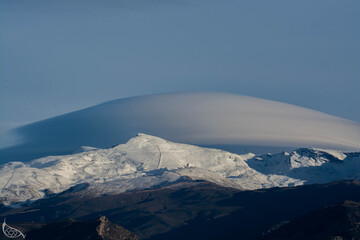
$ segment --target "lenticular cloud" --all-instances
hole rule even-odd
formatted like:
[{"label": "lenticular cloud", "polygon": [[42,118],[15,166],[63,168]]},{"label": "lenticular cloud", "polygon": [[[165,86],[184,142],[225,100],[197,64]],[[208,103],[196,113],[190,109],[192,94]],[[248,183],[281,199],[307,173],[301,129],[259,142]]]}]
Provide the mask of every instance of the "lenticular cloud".
[{"label": "lenticular cloud", "polygon": [[360,150],[360,124],[344,119],[308,109],[288,104],[240,95],[220,93],[175,93],[171,94],[150,95],[116,100],[78,111],[30,124],[15,130],[24,140],[23,144],[7,149],[3,149],[0,154],[4,161],[24,160],[24,155],[35,157],[56,154],[71,153],[82,146],[107,147],[123,143],[140,132],[179,142],[202,145],[249,145],[299,147],[307,146],[348,150]]}]

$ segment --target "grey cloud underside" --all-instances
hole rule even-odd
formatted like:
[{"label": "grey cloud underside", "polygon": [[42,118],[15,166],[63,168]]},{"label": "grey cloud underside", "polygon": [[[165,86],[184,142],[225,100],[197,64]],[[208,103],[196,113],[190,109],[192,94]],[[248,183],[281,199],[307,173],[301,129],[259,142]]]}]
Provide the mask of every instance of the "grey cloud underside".
[{"label": "grey cloud underside", "polygon": [[24,140],[23,144],[0,151],[2,161],[27,160],[31,158],[55,154],[61,154],[73,152],[82,146],[107,147],[122,143],[140,132],[161,137],[174,141],[200,145],[242,145],[296,147],[322,147],[345,150],[360,150],[360,124],[358,123],[300,107],[283,103],[239,95],[220,93],[174,93],[171,94],[150,95],[116,100],[85,109],[38,122],[16,129],[16,131]]}]

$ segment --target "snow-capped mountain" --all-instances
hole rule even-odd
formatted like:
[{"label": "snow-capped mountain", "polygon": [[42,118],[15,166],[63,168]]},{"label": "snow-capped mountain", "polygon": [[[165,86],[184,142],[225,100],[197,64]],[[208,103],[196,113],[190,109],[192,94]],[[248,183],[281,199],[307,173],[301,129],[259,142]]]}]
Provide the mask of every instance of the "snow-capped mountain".
[{"label": "snow-capped mountain", "polygon": [[64,156],[50,156],[27,162],[12,162],[2,165],[0,169],[0,200],[5,204],[40,199],[50,193],[58,193],[83,183],[89,183],[95,194],[113,194],[131,190],[151,188],[189,179],[210,181],[219,185],[241,189],[257,189],[264,188],[294,186],[311,183],[321,183],[344,179],[360,178],[360,153],[347,153],[338,151],[304,148],[288,153],[269,154],[256,156],[251,153],[243,155],[239,155],[215,149],[204,148],[191,145],[175,143],[153,136],[138,133],[138,136],[131,139],[125,144],[119,145],[109,149],[100,149],[85,147],[83,152]]}]

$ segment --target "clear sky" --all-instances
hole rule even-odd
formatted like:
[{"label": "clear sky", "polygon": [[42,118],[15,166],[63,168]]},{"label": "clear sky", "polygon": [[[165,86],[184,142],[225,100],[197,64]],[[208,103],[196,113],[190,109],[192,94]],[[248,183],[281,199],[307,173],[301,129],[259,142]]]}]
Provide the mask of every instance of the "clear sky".
[{"label": "clear sky", "polygon": [[0,0],[0,130],[20,123],[36,121],[90,106],[113,99],[146,94],[179,91],[218,91],[235,93],[275,100],[298,105],[360,122],[360,0],[312,0],[284,1],[195,0],[30,0]]}]

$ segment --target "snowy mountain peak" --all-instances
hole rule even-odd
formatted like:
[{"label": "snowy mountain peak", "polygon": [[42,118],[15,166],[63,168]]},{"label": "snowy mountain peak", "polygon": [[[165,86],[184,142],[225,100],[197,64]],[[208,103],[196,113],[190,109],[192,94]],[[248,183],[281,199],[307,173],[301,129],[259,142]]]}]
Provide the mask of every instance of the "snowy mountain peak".
[{"label": "snowy mountain peak", "polygon": [[360,154],[309,148],[298,149],[289,153],[268,154],[256,156],[252,153],[240,155],[215,149],[205,148],[190,145],[171,142],[158,137],[145,134],[139,134],[126,143],[107,149],[99,149],[87,147],[84,152],[62,156],[51,156],[42,158],[25,163],[19,162],[11,162],[0,166],[0,201],[6,204],[42,198],[49,193],[59,193],[79,184],[89,184],[89,189],[97,194],[112,194],[137,189],[145,189],[185,180],[190,178],[194,180],[206,180],[224,186],[242,189],[253,189],[302,185],[303,184],[328,182],[343,179],[360,178]]},{"label": "snowy mountain peak", "polygon": [[323,155],[325,154],[330,155],[339,160],[343,160],[348,156],[345,152],[336,150],[331,150],[315,148],[312,148],[314,151],[323,153]]},{"label": "snowy mountain peak", "polygon": [[171,142],[158,137],[145,134],[138,134],[138,136],[129,140],[126,144],[119,145],[114,148],[115,151],[120,152],[138,163],[142,164],[142,168],[146,170],[152,170],[161,168],[174,169],[186,167],[195,167],[207,169],[218,168],[216,169],[227,168],[233,165],[237,162],[241,162],[254,156],[254,154],[239,155],[226,152],[221,150],[215,149],[204,148],[191,145]]}]

